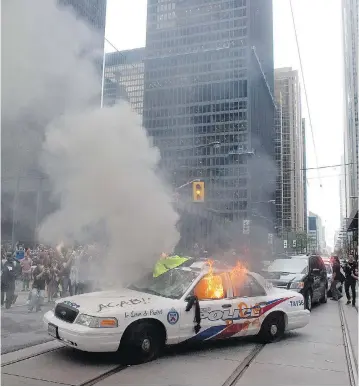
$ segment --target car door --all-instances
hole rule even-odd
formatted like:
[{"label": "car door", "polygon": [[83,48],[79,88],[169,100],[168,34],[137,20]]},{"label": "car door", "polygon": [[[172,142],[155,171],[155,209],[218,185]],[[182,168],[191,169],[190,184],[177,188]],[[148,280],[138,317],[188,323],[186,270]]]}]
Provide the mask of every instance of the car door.
[{"label": "car door", "polygon": [[318,259],[319,258],[315,256],[311,256],[313,257],[310,257],[309,267],[310,271],[310,278],[312,282],[313,296],[313,301],[317,302],[320,299],[322,291],[321,290],[321,281],[322,283],[321,276],[321,271]]},{"label": "car door", "polygon": [[234,326],[231,328],[234,336],[245,336],[254,335],[258,333],[260,329],[260,318],[263,305],[266,305],[270,298],[266,293],[265,289],[256,281],[254,277],[249,274],[246,274],[237,281],[235,277],[231,277],[233,292],[232,304],[233,310],[233,322]]},{"label": "car door", "polygon": [[[194,286],[185,297],[183,308],[181,311],[180,332],[179,342],[188,341],[205,341],[205,340],[221,338],[221,333],[227,326],[226,320],[231,317],[233,313],[232,302],[232,291],[227,273],[212,276],[221,279],[216,282],[221,284],[223,292],[222,295],[209,294],[203,290],[208,286],[208,275],[204,275]],[[196,305],[194,304],[189,312],[185,310],[192,296],[196,296],[198,300],[198,305],[200,312],[200,322],[196,322]],[[196,328],[200,326],[200,330],[196,332]]]},{"label": "car door", "polygon": [[327,272],[326,267],[322,258],[318,257],[318,264],[320,271],[320,297],[319,295],[320,299],[322,297],[327,286],[328,280]]}]

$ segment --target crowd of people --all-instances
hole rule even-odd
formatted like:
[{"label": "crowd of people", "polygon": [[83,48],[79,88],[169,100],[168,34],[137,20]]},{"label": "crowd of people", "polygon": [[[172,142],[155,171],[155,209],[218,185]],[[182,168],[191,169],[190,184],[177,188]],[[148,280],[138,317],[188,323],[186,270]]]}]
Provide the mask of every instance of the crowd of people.
[{"label": "crowd of people", "polygon": [[16,302],[15,285],[17,280],[22,281],[22,291],[29,291],[28,302],[28,308],[30,312],[34,310],[40,311],[46,297],[48,302],[53,302],[55,298],[84,293],[98,289],[97,279],[95,274],[99,256],[99,248],[96,246],[80,246],[76,248],[65,248],[59,245],[55,248],[48,246],[40,245],[32,249],[18,245],[14,250],[2,247],[1,286],[1,305],[10,308],[12,304]]},{"label": "crowd of people", "polygon": [[358,279],[358,262],[355,260],[353,255],[349,255],[347,260],[342,264],[337,256],[334,255],[332,265],[333,271],[333,275],[330,292],[331,291],[332,300],[337,301],[342,298],[342,286],[344,283],[344,287],[348,305],[356,306],[356,287]]}]

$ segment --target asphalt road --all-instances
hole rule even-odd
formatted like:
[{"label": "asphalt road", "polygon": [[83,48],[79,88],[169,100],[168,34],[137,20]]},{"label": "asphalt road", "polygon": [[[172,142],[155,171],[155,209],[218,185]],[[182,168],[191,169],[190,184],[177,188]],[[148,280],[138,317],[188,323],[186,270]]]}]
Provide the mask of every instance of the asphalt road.
[{"label": "asphalt road", "polygon": [[50,304],[45,304],[41,312],[35,312],[29,313],[26,304],[28,293],[23,292],[19,292],[17,302],[9,309],[1,308],[1,352],[2,354],[50,340],[50,338],[43,328],[42,323],[42,319],[44,312],[51,309],[54,306]]},{"label": "asphalt road", "polygon": [[[346,326],[351,333],[351,341],[356,344],[358,325],[356,309],[345,305],[340,309],[338,303],[329,300],[328,304],[316,306],[311,313],[311,322],[306,328],[288,333],[280,342],[260,347],[254,339],[231,340],[189,348],[171,348],[157,361],[137,366],[123,367],[118,364],[115,356],[111,354],[84,353],[64,347],[60,343],[53,341],[33,347],[2,355],[2,385],[176,385],[351,385],[350,374],[348,355],[348,342],[343,334],[342,326]],[[340,310],[344,310],[346,322],[343,324]],[[42,327],[37,327],[39,338]],[[31,319],[41,318],[34,315]],[[35,327],[35,321],[31,326]]]}]

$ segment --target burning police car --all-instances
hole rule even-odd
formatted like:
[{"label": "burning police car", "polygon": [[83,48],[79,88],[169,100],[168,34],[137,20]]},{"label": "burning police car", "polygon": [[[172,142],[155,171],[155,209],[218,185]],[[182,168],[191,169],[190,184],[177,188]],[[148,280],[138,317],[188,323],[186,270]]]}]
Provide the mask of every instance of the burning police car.
[{"label": "burning police car", "polygon": [[118,291],[105,291],[69,297],[58,301],[53,310],[45,313],[44,322],[50,335],[67,345],[83,351],[96,352],[119,352],[125,364],[133,364],[154,360],[164,346],[180,343],[221,339],[242,336],[259,335],[263,342],[272,342],[281,337],[286,331],[306,326],[309,322],[310,312],[304,309],[303,296],[296,292],[274,288],[259,275],[248,271],[240,265],[231,268],[212,261],[189,261],[189,264],[170,270],[157,278],[151,274],[138,282]]}]

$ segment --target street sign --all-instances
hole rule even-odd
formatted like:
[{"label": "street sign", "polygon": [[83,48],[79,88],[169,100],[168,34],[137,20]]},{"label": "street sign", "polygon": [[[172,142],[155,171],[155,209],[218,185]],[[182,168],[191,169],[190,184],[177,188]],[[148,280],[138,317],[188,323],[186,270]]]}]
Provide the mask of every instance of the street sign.
[{"label": "street sign", "polygon": [[243,222],[243,234],[249,235],[250,231],[250,220],[246,219],[244,219]]},{"label": "street sign", "polygon": [[273,244],[273,234],[269,233],[268,234],[268,244],[271,244],[269,245]]},{"label": "street sign", "polygon": [[284,249],[287,249],[287,240],[284,240]]}]

